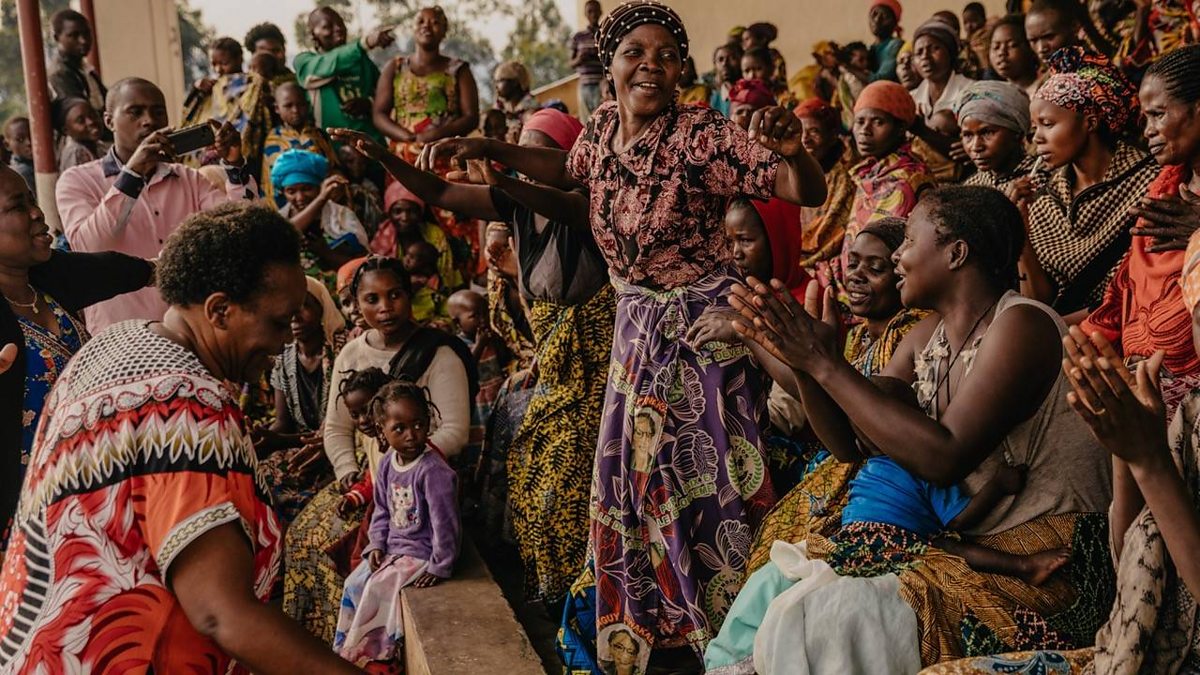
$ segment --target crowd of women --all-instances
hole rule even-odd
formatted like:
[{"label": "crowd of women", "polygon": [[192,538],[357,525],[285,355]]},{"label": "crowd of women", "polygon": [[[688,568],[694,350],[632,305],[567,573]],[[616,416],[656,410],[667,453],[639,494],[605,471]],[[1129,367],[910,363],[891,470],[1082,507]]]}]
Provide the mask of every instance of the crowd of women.
[{"label": "crowd of women", "polygon": [[[484,550],[515,549],[526,581],[523,599],[562,617],[557,650],[566,673],[1184,672],[1200,668],[1198,613],[1200,529],[1200,364],[1193,338],[1200,282],[1200,45],[1194,10],[1163,1],[1114,25],[1070,0],[1038,0],[1024,13],[989,19],[981,5],[935,15],[902,40],[898,0],[871,0],[867,18],[875,43],[816,44],[813,64],[789,76],[771,23],[735,28],[701,76],[680,16],[656,0],[631,0],[604,17],[595,2],[572,48],[577,69],[603,73],[599,103],[581,119],[532,98],[528,70],[512,61],[496,69],[496,105],[482,113],[469,65],[440,51],[449,24],[438,7],[417,12],[410,54],[389,57],[381,71],[369,55],[395,42],[389,29],[352,41],[334,9],[314,10],[307,24],[314,46],[286,65],[283,33],[262,24],[240,43],[224,37],[211,45],[213,73],[188,95],[186,121],[213,125],[217,143],[180,160],[154,121],[131,144],[121,119],[154,85],[122,80],[108,92],[85,61],[91,34],[83,15],[62,12],[51,22],[61,55],[54,81],[64,163],[115,180],[109,194],[131,198],[193,172],[244,201],[196,210],[170,227],[156,258],[90,248],[50,232],[23,173],[29,125],[4,125],[14,168],[0,168],[0,359],[6,449],[0,483],[5,559],[0,581],[0,672],[402,671],[402,590],[451,580],[464,531]],[[97,327],[81,311],[134,291],[161,296],[166,313]]]}]

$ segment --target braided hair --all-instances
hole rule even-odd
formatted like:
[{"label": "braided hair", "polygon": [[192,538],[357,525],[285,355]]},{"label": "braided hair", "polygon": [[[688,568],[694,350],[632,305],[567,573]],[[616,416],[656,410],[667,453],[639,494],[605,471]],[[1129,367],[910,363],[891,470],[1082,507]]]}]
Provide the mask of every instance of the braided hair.
[{"label": "braided hair", "polygon": [[1019,285],[1018,261],[1025,242],[1025,231],[1019,210],[1004,194],[994,188],[982,186],[948,186],[926,191],[922,197],[922,202],[929,201],[932,215],[936,223],[938,245],[960,240],[967,244],[969,257],[974,259],[981,269],[1001,288],[1016,289]]},{"label": "braided hair", "polygon": [[392,381],[392,377],[378,367],[371,367],[360,370],[351,370],[343,371],[344,378],[339,382],[337,396],[344,400],[349,393],[359,391],[369,393],[372,398],[383,388]]},{"label": "braided hair", "polygon": [[639,26],[650,24],[662,26],[675,37],[679,45],[680,59],[685,59],[688,55],[689,44],[687,32],[680,17],[675,10],[656,0],[631,0],[613,10],[601,23],[597,32],[596,42],[601,62],[606,70],[610,68],[621,40]]},{"label": "braided hair", "polygon": [[349,286],[351,297],[357,298],[359,288],[363,276],[369,272],[390,272],[395,276],[406,293],[411,296],[412,292],[408,273],[399,259],[393,257],[372,255],[368,257],[356,270]]},{"label": "braided hair", "polygon": [[1155,77],[1161,82],[1167,94],[1173,99],[1189,105],[1200,101],[1200,45],[1190,45],[1179,47],[1163,55],[1150,66],[1144,77]]},{"label": "braided hair", "polygon": [[436,405],[432,402],[428,388],[405,380],[391,380],[378,391],[372,399],[369,405],[370,413],[378,424],[385,419],[386,407],[389,403],[405,400],[412,401],[424,414],[427,421],[432,422],[441,415]]}]

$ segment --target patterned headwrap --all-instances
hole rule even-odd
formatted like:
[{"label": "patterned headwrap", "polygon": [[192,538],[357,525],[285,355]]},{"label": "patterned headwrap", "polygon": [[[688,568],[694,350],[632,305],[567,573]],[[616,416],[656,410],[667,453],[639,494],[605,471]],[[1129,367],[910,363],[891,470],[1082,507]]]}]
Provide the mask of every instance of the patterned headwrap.
[{"label": "patterned headwrap", "polygon": [[1137,90],[1123,74],[1107,58],[1077,45],[1062,48],[1049,57],[1048,63],[1050,75],[1036,93],[1035,97],[1084,116],[1092,115],[1101,127],[1113,134],[1122,134],[1140,114]]},{"label": "patterned headwrap", "polygon": [[799,118],[807,117],[818,121],[823,128],[831,130],[841,131],[841,120],[838,110],[819,97],[814,97],[804,101],[797,105],[793,112]]},{"label": "patterned headwrap", "polygon": [[1189,315],[1193,315],[1200,298],[1200,229],[1191,234],[1185,256],[1185,261],[1180,279],[1183,301]]},{"label": "patterned headwrap", "polygon": [[878,109],[890,114],[905,125],[911,125],[915,119],[917,114],[915,102],[907,89],[898,83],[885,80],[880,80],[867,85],[861,92],[855,103],[854,110],[855,114],[865,109]]},{"label": "patterned headwrap", "polygon": [[734,84],[729,93],[729,100],[733,103],[749,105],[757,109],[774,105],[778,102],[765,81],[758,79],[741,79]]},{"label": "patterned headwrap", "polygon": [[327,176],[329,168],[328,160],[322,155],[302,149],[289,149],[278,156],[271,168],[270,174],[271,182],[275,189],[280,190],[297,184],[321,185]]},{"label": "patterned headwrap", "polygon": [[1031,121],[1028,95],[1023,88],[1008,82],[998,81],[977,81],[969,85],[961,94],[956,105],[956,114],[960,122],[966,118],[971,117],[985,123],[1012,130],[1023,137],[1029,132]]},{"label": "patterned headwrap", "polygon": [[617,48],[622,39],[639,26],[650,24],[661,26],[674,36],[679,45],[681,61],[687,59],[689,46],[688,35],[680,17],[672,8],[655,0],[631,0],[615,8],[602,22],[599,27],[596,40],[601,61],[606,69],[610,68]]},{"label": "patterned headwrap", "polygon": [[934,18],[927,21],[917,28],[911,40],[914,46],[919,38],[923,36],[934,39],[942,43],[947,49],[952,59],[957,57],[960,50],[959,37],[954,27],[939,19]]},{"label": "patterned headwrap", "polygon": [[515,61],[505,61],[497,66],[493,74],[493,80],[496,81],[508,79],[516,80],[524,92],[528,92],[532,90],[531,76],[527,68],[521,62]]}]

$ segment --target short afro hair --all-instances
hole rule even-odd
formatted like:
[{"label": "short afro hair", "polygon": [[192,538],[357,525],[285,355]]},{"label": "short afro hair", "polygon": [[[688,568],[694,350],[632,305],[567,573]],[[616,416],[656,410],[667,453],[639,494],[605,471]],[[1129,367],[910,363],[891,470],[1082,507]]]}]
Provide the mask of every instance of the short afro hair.
[{"label": "short afro hair", "polygon": [[57,38],[65,29],[65,24],[69,22],[78,23],[87,27],[90,32],[91,27],[85,15],[77,11],[68,8],[56,12],[51,16],[50,21],[52,29],[52,37]]},{"label": "short afro hair", "polygon": [[219,51],[226,54],[240,62],[244,59],[244,53],[241,44],[232,38],[228,37],[222,37],[214,41],[210,47],[210,51]]},{"label": "short afro hair", "polygon": [[278,41],[282,45],[286,46],[286,40],[280,28],[275,24],[268,22],[264,22],[251,27],[244,38],[243,44],[247,52],[253,54],[256,50],[256,46],[259,41],[266,39]]},{"label": "short afro hair", "polygon": [[157,270],[157,284],[163,298],[169,305],[184,307],[201,304],[213,293],[224,292],[234,303],[245,304],[262,290],[269,265],[300,266],[300,237],[291,223],[270,206],[247,202],[231,202],[192,215],[169,237],[160,255]]},{"label": "short afro hair", "polygon": [[985,186],[947,186],[923,191],[920,203],[929,202],[936,227],[938,244],[961,240],[968,245],[968,256],[999,288],[1016,289],[1019,283],[1018,262],[1025,243],[1025,230],[1021,214],[1013,202],[997,189]]}]

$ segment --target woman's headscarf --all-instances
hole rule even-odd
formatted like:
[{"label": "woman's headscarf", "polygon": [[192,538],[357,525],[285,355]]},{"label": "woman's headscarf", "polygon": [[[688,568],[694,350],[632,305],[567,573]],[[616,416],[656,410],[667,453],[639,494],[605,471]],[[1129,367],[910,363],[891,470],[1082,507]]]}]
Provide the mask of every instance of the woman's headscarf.
[{"label": "woman's headscarf", "polygon": [[814,97],[804,101],[797,105],[793,112],[799,118],[807,117],[816,120],[824,129],[841,132],[841,120],[837,109],[819,97]]},{"label": "woman's headscarf", "polygon": [[869,9],[869,11],[875,7],[881,5],[886,7],[891,10],[896,19],[897,25],[899,24],[902,16],[902,6],[898,0],[872,0]]},{"label": "woman's headscarf", "polygon": [[811,278],[800,265],[802,254],[802,246],[801,207],[778,198],[767,200],[752,200],[751,204],[757,213],[764,226],[765,233],[769,241],[772,255],[772,276],[782,281],[795,298],[803,303],[805,290]]},{"label": "woman's headscarf", "polygon": [[962,93],[957,103],[956,115],[960,121],[970,117],[985,123],[1012,130],[1022,137],[1026,136],[1030,129],[1031,121],[1028,95],[1023,88],[1008,82],[998,81],[976,81],[969,85]]},{"label": "woman's headscarf", "polygon": [[734,84],[729,93],[729,100],[733,103],[749,105],[757,109],[775,105],[777,101],[766,82],[758,79],[741,79]]},{"label": "woman's headscarf", "polygon": [[312,277],[306,275],[307,292],[317,300],[321,307],[321,322],[327,345],[333,345],[336,334],[346,328],[346,320],[323,283]]},{"label": "woman's headscarf", "polygon": [[890,114],[906,126],[911,125],[915,119],[917,114],[916,105],[908,90],[898,83],[885,80],[879,80],[868,85],[863,89],[856,101],[854,107],[855,114],[865,109],[878,109]]},{"label": "woman's headscarf", "polygon": [[390,210],[391,206],[399,201],[408,201],[416,204],[423,209],[426,206],[425,201],[420,198],[398,181],[392,181],[385,190],[384,197],[384,206],[385,212]]},{"label": "woman's headscarf", "polygon": [[321,185],[328,174],[329,162],[325,157],[319,154],[299,149],[289,149],[278,156],[270,171],[271,182],[275,188],[280,190],[297,184]]},{"label": "woman's headscarf", "polygon": [[497,66],[493,74],[493,80],[497,81],[505,79],[511,79],[516,80],[523,91],[528,92],[532,90],[531,76],[527,68],[521,62],[515,61],[506,61]]},{"label": "woman's headscarf", "polygon": [[532,131],[538,131],[547,135],[560,149],[570,150],[583,129],[582,123],[573,116],[551,108],[543,108],[532,115],[526,120],[523,126],[523,130]]},{"label": "woman's headscarf", "polygon": [[912,42],[914,46],[920,37],[926,36],[936,40],[946,47],[952,59],[956,59],[960,51],[960,44],[958,34],[954,27],[939,19],[934,18],[925,22],[913,33]]},{"label": "woman's headscarf", "polygon": [[[376,255],[393,256],[397,255],[398,235],[396,226],[389,216],[381,222],[369,245],[370,251]],[[407,201],[417,204],[422,210],[426,206],[425,202],[398,181],[392,181],[387,187],[384,194],[384,207],[385,213],[390,213],[391,206],[400,201]]]},{"label": "woman's headscarf", "polygon": [[1060,49],[1047,59],[1050,75],[1038,90],[1035,97],[1084,116],[1093,116],[1101,128],[1116,136],[1123,133],[1140,114],[1137,90],[1119,69],[1115,68],[1107,58],[1077,45]]},{"label": "woman's headscarf", "polygon": [[631,0],[615,8],[600,24],[596,40],[601,61],[606,70],[610,68],[615,55],[616,48],[624,37],[639,26],[650,24],[662,26],[675,37],[679,45],[681,61],[687,58],[689,45],[687,32],[680,17],[672,8],[655,0]]},{"label": "woman's headscarf", "polygon": [[340,267],[337,272],[336,288],[339,294],[346,288],[350,286],[359,268],[369,259],[365,256],[347,262]]}]

